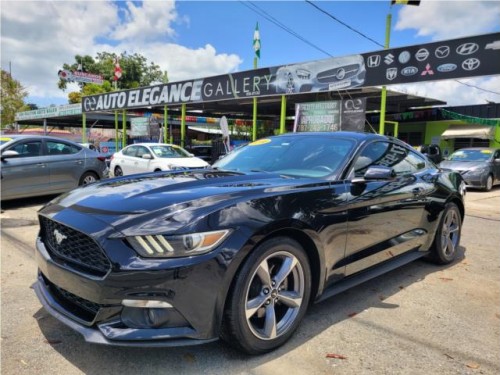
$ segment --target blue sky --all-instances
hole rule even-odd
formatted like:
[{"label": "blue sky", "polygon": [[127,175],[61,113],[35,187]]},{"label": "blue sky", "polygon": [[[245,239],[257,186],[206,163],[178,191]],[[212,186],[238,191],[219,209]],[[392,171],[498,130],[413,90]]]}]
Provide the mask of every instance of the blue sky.
[{"label": "blue sky", "polygon": [[[169,72],[170,81],[176,81],[252,69],[254,53],[252,47],[253,32],[258,21],[262,45],[260,67],[280,65],[379,50],[384,42],[386,14],[392,12],[391,48],[500,31],[500,1],[441,1],[423,0],[418,7],[397,5],[390,8],[390,1],[313,1],[316,7],[305,1],[157,1],[135,2],[87,1],[1,1],[1,5],[1,65],[4,70],[12,69],[12,75],[30,92],[27,101],[42,106],[67,103],[67,95],[70,90],[63,92],[57,88],[57,71],[77,54],[88,54],[94,56],[101,51],[139,53]],[[496,76],[464,80],[485,90],[479,90],[451,81],[390,87],[397,90],[444,100],[453,105],[483,103],[487,100],[500,102],[500,96],[491,92],[500,92],[500,77]],[[316,6],[375,41],[368,40],[320,11]],[[277,26],[274,22],[278,22],[301,39]]]}]

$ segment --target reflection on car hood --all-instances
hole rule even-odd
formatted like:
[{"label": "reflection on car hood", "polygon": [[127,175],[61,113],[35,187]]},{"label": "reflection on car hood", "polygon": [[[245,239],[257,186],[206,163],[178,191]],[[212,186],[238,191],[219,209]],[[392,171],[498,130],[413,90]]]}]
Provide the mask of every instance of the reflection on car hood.
[{"label": "reflection on car hood", "polygon": [[113,226],[120,230],[128,227],[127,222],[154,220],[161,216],[175,217],[176,225],[180,227],[189,223],[185,220],[180,220],[181,214],[193,221],[205,215],[241,200],[249,201],[254,197],[268,196],[309,186],[318,184],[318,179],[292,179],[266,173],[244,174],[211,170],[203,171],[199,170],[191,172],[170,172],[142,174],[106,180],[76,189],[55,199],[40,211],[43,215],[54,217],[62,211],[69,210],[92,216]]},{"label": "reflection on car hood", "polygon": [[463,171],[476,169],[480,168],[485,167],[489,164],[488,163],[483,161],[443,161],[438,165],[442,168],[449,169],[457,171]]}]

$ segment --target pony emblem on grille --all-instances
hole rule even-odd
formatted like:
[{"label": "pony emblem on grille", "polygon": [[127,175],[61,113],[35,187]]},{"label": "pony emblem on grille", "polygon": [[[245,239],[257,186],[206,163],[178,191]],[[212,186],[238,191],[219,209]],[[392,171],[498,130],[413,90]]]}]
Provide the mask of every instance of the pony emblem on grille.
[{"label": "pony emblem on grille", "polygon": [[57,244],[59,245],[61,244],[63,240],[67,239],[67,236],[61,233],[56,229],[55,228],[54,233],[53,231]]}]

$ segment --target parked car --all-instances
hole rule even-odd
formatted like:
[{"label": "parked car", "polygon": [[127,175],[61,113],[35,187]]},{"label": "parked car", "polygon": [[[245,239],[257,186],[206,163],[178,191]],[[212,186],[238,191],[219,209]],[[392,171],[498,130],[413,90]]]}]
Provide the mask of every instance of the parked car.
[{"label": "parked car", "polygon": [[186,149],[188,152],[210,164],[212,163],[214,158],[212,154],[213,154],[213,149],[211,145],[195,145]]},{"label": "parked car", "polygon": [[435,144],[432,144],[428,145],[424,145],[420,146],[419,151],[423,154],[427,156],[431,161],[437,165],[443,160],[443,154],[439,145]]},{"label": "parked car", "polygon": [[206,343],[221,337],[235,347],[249,353],[264,353],[283,345],[298,327],[310,302],[317,302],[418,258],[426,257],[439,264],[451,264],[457,257],[464,212],[463,181],[458,173],[440,171],[422,155],[400,141],[375,134],[334,132],[328,133],[292,133],[258,140],[233,151],[214,164],[213,169],[190,171],[175,171],[116,178],[80,188],[56,199],[39,211],[41,230],[36,243],[36,257],[39,268],[35,291],[45,309],[57,319],[83,335],[88,342],[124,346],[169,346]]},{"label": "parked car", "polygon": [[140,143],[126,146],[120,151],[113,154],[110,164],[111,175],[120,176],[140,173],[164,171],[180,169],[184,170],[188,169],[207,168],[209,164],[178,146],[172,144],[150,143]]},{"label": "parked car", "polygon": [[2,136],[2,143],[0,147],[1,163],[1,199],[3,200],[62,193],[81,185],[93,183],[107,176],[107,169],[104,159],[96,152],[70,141],[55,137],[31,135]]},{"label": "parked car", "polygon": [[480,147],[475,148],[466,148],[460,149],[451,154],[448,159],[441,162],[440,165],[441,168],[455,171],[461,174],[465,181],[468,187],[477,188],[481,188],[487,191],[491,190],[493,186],[500,183],[500,149]]}]

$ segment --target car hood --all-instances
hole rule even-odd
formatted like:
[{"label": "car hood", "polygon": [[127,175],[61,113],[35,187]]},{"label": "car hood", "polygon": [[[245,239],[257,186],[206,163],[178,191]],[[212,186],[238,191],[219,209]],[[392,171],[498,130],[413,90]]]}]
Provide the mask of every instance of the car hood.
[{"label": "car hood", "polygon": [[172,231],[193,223],[215,211],[242,201],[247,201],[289,191],[295,191],[313,184],[318,186],[318,179],[291,179],[276,174],[258,173],[247,174],[210,170],[197,170],[199,171],[151,173],[129,176],[111,179],[78,188],[55,199],[42,209],[40,213],[55,220],[67,218],[70,211],[75,215],[90,215],[124,233],[140,227],[143,234],[146,222],[155,232],[161,227],[166,230]]},{"label": "car hood", "polygon": [[158,158],[158,161],[163,164],[173,165],[181,167],[192,168],[203,167],[208,166],[207,162],[197,157],[186,157],[184,158]]},{"label": "car hood", "polygon": [[448,161],[442,161],[439,165],[441,168],[448,169],[456,171],[463,171],[472,170],[485,167],[488,166],[488,163],[483,161],[450,161],[446,160]]}]

